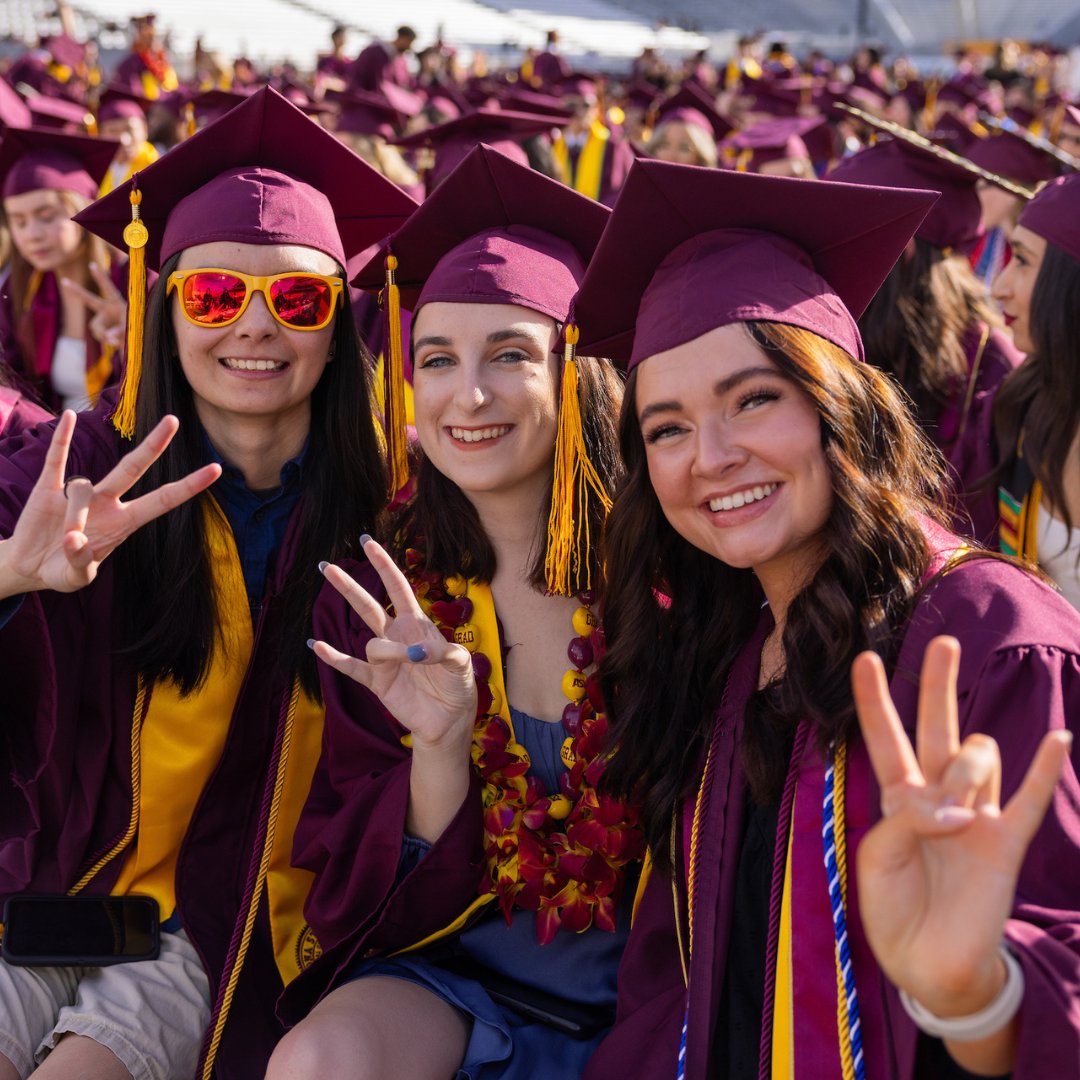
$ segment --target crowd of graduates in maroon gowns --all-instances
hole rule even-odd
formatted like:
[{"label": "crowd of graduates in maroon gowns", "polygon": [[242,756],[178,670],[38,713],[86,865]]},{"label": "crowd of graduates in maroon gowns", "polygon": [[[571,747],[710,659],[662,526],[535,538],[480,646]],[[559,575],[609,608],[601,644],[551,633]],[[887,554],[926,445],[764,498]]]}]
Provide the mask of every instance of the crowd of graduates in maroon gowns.
[{"label": "crowd of graduates in maroon gowns", "polygon": [[[583,516],[582,446],[617,457],[614,415],[571,449],[578,367],[602,356],[626,375],[620,465],[608,468],[607,586],[523,579],[526,596],[599,608],[605,631],[582,630],[581,696],[597,720],[595,756],[562,796],[518,777],[525,815],[558,829],[554,803],[597,799],[590,837],[609,807],[632,807],[631,840],[580,840],[578,877],[517,905],[589,931],[627,934],[614,1008],[585,1051],[550,1056],[587,1076],[931,1077],[1080,1075],[1080,790],[1068,739],[1080,708],[1080,366],[1080,106],[1065,53],[1036,43],[960,48],[932,72],[868,47],[840,60],[747,36],[733,57],[640,55],[628,71],[576,70],[551,30],[545,47],[498,71],[406,26],[350,55],[344,26],[314,64],[257,65],[197,48],[190,70],[169,52],[153,15],[136,17],[130,51],[112,70],[66,27],[11,62],[0,81],[0,662],[5,688],[0,894],[126,891],[138,876],[139,822],[162,810],[139,776],[154,777],[164,732],[202,710],[224,718],[178,837],[162,921],[207,984],[184,1019],[198,1034],[161,1059],[69,1018],[79,992],[42,1031],[2,1024],[23,986],[0,966],[0,1077],[88,1067],[98,1039],[126,1068],[235,1078],[327,1074],[363,1048],[389,1070],[444,1057],[398,1057],[338,1012],[386,974],[423,988],[418,1023],[445,1023],[451,1054],[473,1080],[524,1077],[546,1033],[512,1019],[519,985],[479,1007],[394,954],[481,926],[469,899],[505,888],[493,807],[480,770],[499,691],[461,644],[472,631],[468,552],[438,565],[410,529],[473,501],[469,469],[434,483],[430,395],[414,413],[412,363],[453,368],[453,335],[421,329],[423,356],[410,351],[410,319],[471,303],[541,315],[554,469],[522,565],[556,545],[552,490]],[[441,666],[469,702],[463,789],[425,837],[410,783],[414,728],[361,659],[415,679],[408,709],[431,705],[425,665]],[[403,638],[382,609],[411,586],[423,635]],[[496,418],[456,438],[477,461],[513,428]],[[596,852],[621,842],[650,850],[613,878]],[[848,849],[846,868],[821,844],[823,800]],[[213,305],[183,275],[201,268],[228,275]],[[295,317],[321,297],[327,320],[312,331]],[[580,713],[566,726],[569,759],[588,728]],[[237,384],[270,400],[254,422]],[[220,606],[240,597],[240,638]],[[580,402],[603,399],[585,372]],[[310,386],[275,377],[308,369]]]}]

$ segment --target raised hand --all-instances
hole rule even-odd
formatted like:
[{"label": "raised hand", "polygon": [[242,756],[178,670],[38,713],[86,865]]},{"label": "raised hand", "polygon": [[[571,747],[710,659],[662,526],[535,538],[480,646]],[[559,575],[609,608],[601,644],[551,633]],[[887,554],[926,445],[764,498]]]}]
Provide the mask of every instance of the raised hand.
[{"label": "raised hand", "polygon": [[324,563],[324,575],[375,635],[367,645],[365,659],[352,657],[321,641],[311,643],[318,658],[372,691],[396,719],[413,734],[413,748],[457,747],[470,741],[478,702],[469,652],[461,646],[447,642],[432,621],[424,614],[406,578],[379,544],[369,539],[364,544],[364,553],[379,576],[394,607],[393,617],[365,590],[338,567]]},{"label": "raised hand", "polygon": [[107,271],[95,263],[91,263],[89,269],[100,291],[96,294],[67,278],[61,279],[61,286],[67,294],[79,300],[87,307],[89,315],[87,325],[92,336],[102,345],[120,347],[124,338],[127,310],[126,299],[116,287]]},{"label": "raised hand", "polygon": [[1023,857],[1047,810],[1071,742],[1069,732],[1057,731],[1045,735],[1020,787],[1004,807],[1000,805],[1001,764],[997,744],[987,735],[973,734],[960,743],[956,686],[961,647],[954,638],[938,637],[929,644],[922,666],[915,749],[906,735],[890,697],[884,669],[878,656],[865,652],[853,663],[852,684],[860,725],[881,791],[883,817],[860,843],[857,862],[860,913],[873,954],[889,980],[942,1019],[978,1012],[996,997],[1005,980],[1004,965],[997,951],[1012,904]]},{"label": "raised hand", "polygon": [[120,500],[168,446],[180,424],[175,417],[167,416],[96,485],[86,478],[65,478],[70,445],[76,422],[75,413],[65,410],[57,423],[40,475],[22,511],[10,538],[0,543],[0,595],[5,596],[46,589],[71,593],[94,580],[100,563],[139,527],[193,497],[216,480],[221,470],[217,464],[208,465],[127,503]]}]

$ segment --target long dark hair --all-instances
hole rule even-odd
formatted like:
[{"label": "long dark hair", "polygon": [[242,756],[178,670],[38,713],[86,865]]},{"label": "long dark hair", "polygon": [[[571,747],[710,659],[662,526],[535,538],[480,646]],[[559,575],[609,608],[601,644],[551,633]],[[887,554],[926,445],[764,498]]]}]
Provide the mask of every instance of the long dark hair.
[{"label": "long dark hair", "polygon": [[1065,498],[1063,476],[1069,454],[1080,423],[1080,380],[1077,376],[1080,351],[1080,262],[1049,241],[1032,291],[1028,324],[1034,349],[1031,355],[1005,379],[994,402],[994,420],[998,443],[1007,466],[1022,434],[1024,456],[1066,525],[1073,527]]},{"label": "long dark hair", "polygon": [[[423,569],[445,575],[457,574],[489,583],[496,573],[496,556],[475,509],[464,493],[420,453],[415,494],[403,509],[396,529],[395,556],[403,566],[405,549],[415,537],[424,537],[426,562]],[[578,357],[578,382],[585,447],[589,458],[609,494],[614,491],[623,473],[618,451],[617,419],[623,396],[623,380],[608,360]],[[589,578],[594,586],[603,578],[599,542],[604,526],[604,510],[594,498],[589,509],[589,535],[594,539],[590,547]],[[539,589],[545,588],[545,544],[539,541],[529,581]],[[550,495],[538,511],[537,536],[542,539],[551,504]],[[572,587],[577,592],[585,587],[586,575],[584,565]]]},{"label": "long dark hair", "polygon": [[[336,314],[332,348],[334,357],[312,393],[310,438],[303,466],[303,487],[298,512],[302,515],[290,571],[279,600],[287,633],[281,644],[280,669],[300,678],[305,691],[317,701],[320,697],[314,656],[305,645],[311,634],[311,609],[322,582],[317,562],[358,556],[360,534],[373,531],[385,502],[387,479],[374,424],[367,368],[347,300]],[[207,676],[219,635],[203,512],[205,493],[141,528],[116,551],[117,572],[125,593],[125,641],[139,673],[147,680],[172,679],[185,695],[196,690]],[[178,255],[166,263],[148,299],[144,343],[144,367],[137,400],[136,440],[141,440],[167,414],[177,415],[181,427],[169,447],[132,491],[136,495],[178,479],[209,460],[191,389],[182,371],[165,291],[167,280],[179,261]]]},{"label": "long dark hair", "polygon": [[915,404],[919,421],[926,427],[933,427],[946,404],[969,377],[965,345],[972,327],[981,323],[1000,329],[1004,324],[986,295],[985,290],[961,255],[950,255],[919,238],[915,238],[913,254],[902,256],[860,319],[859,326],[869,361],[895,376]]},{"label": "long dark hair", "polygon": [[[890,379],[811,332],[781,324],[750,322],[746,331],[786,378],[808,396],[820,415],[822,445],[832,478],[833,504],[823,535],[827,552],[823,565],[788,608],[783,635],[784,675],[755,697],[753,722],[745,724],[740,752],[755,798],[773,802],[782,786],[791,736],[799,720],[811,719],[822,748],[845,738],[856,726],[849,682],[851,661],[866,648],[892,658],[895,631],[907,619],[931,558],[918,515],[939,517],[932,500],[943,476],[941,458],[920,432]],[[642,807],[646,837],[660,867],[668,866],[666,843],[672,812],[700,767],[700,755],[732,663],[757,623],[763,595],[752,570],[731,568],[683,540],[667,522],[650,483],[630,375],[619,431],[627,472],[607,524],[604,624],[608,649],[600,668],[601,686],[612,723],[613,754],[604,780],[611,792],[636,799]]]}]

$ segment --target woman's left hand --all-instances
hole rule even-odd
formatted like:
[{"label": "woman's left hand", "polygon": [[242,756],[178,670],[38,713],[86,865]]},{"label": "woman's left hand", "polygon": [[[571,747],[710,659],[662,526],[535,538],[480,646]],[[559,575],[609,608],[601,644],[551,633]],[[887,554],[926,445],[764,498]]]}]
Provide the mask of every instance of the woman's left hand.
[{"label": "woman's left hand", "polygon": [[66,278],[62,279],[61,286],[69,295],[79,300],[86,306],[88,313],[87,326],[92,336],[103,346],[118,347],[123,343],[126,323],[127,307],[125,298],[115,285],[107,271],[95,263],[91,263],[89,268],[100,293],[95,293]]},{"label": "woman's left hand", "polygon": [[881,792],[883,817],[860,843],[857,860],[859,907],[869,944],[887,978],[940,1018],[972,1015],[990,1003],[1004,985],[1005,969],[997,950],[1012,906],[1021,862],[1048,808],[1072,739],[1067,731],[1046,734],[1020,787],[1004,807],[1000,805],[1001,762],[996,741],[976,732],[960,742],[956,685],[960,658],[959,642],[940,636],[928,645],[921,674],[915,748],[906,735],[892,701],[882,661],[873,653],[860,654],[852,668],[854,698],[862,731]]}]

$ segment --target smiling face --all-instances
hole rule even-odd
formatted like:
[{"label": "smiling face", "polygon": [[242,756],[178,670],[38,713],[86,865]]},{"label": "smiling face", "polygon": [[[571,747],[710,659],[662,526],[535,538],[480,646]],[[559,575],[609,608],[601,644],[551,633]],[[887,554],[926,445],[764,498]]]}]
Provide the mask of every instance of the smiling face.
[{"label": "smiling face", "polygon": [[1006,322],[1012,333],[1014,343],[1019,350],[1028,353],[1034,352],[1035,344],[1031,334],[1030,319],[1032,296],[1046,250],[1047,243],[1044,238],[1022,226],[1017,226],[1011,234],[1012,258],[994,280],[992,288],[993,297],[1000,305]]},{"label": "smiling face", "polygon": [[635,407],[644,442],[650,481],[667,521],[687,542],[732,567],[754,569],[771,600],[774,592],[794,596],[817,567],[823,554],[823,531],[833,506],[832,480],[822,444],[821,420],[811,400],[784,375],[752,339],[741,323],[719,327],[690,342],[649,358],[637,368]]},{"label": "smiling face", "polygon": [[36,270],[46,272],[59,270],[69,265],[79,254],[83,246],[85,235],[81,227],[69,219],[74,210],[65,203],[65,195],[58,190],[40,189],[4,198],[4,209],[15,247],[23,258]]},{"label": "smiling face", "polygon": [[557,335],[554,319],[517,305],[432,302],[421,307],[413,322],[414,403],[417,432],[423,451],[432,464],[468,496],[521,491],[531,498],[544,499],[551,480],[557,426],[559,359],[556,353]]},{"label": "smiling face", "polygon": [[[182,370],[193,392],[197,415],[210,436],[237,421],[261,418],[278,425],[285,423],[303,426],[305,433],[310,422],[310,398],[328,363],[335,320],[319,331],[290,330],[271,314],[261,293],[254,294],[241,317],[227,326],[214,328],[193,325],[181,312],[179,299],[174,293],[170,309]],[[305,271],[331,275],[340,271],[330,255],[299,245],[254,245],[222,241],[194,246],[181,253],[178,270],[206,267],[230,269],[253,275],[270,275],[292,271]]]}]

